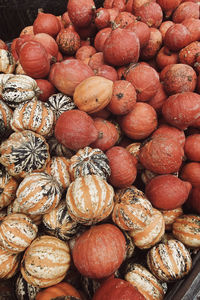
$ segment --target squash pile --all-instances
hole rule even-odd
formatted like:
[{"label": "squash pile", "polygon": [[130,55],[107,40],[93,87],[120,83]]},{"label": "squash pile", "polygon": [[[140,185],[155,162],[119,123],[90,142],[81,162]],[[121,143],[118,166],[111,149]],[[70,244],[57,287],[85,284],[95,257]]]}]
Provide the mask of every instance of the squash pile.
[{"label": "squash pile", "polygon": [[164,300],[168,287],[190,273],[194,256],[200,247],[200,48],[200,17],[198,1],[170,0],[104,0],[101,7],[96,8],[93,0],[68,0],[66,10],[60,17],[40,11],[33,24],[24,28],[9,46],[0,39],[0,280],[0,299],[35,300],[59,299],[78,300],[123,300]]}]

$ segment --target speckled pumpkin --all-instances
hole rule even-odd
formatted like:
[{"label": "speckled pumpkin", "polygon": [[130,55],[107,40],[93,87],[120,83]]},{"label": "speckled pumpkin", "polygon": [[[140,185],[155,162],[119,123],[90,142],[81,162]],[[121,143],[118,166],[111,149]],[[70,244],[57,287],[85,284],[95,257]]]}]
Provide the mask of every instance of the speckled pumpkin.
[{"label": "speckled pumpkin", "polygon": [[55,178],[58,183],[60,187],[63,191],[67,189],[67,188],[70,184],[70,177],[68,169],[69,169],[69,159],[68,159],[64,157],[52,157],[48,163],[46,167],[45,172]]},{"label": "speckled pumpkin", "polygon": [[15,178],[10,175],[6,170],[4,166],[0,165],[0,210],[7,206],[14,200],[16,196],[16,192],[18,185],[18,183]]},{"label": "speckled pumpkin", "polygon": [[55,118],[54,119],[54,114],[50,107],[45,103],[39,100],[35,97],[32,100],[21,103],[16,107],[13,113],[10,124],[11,128],[15,131],[31,130],[43,136],[48,136],[52,135],[54,122]]},{"label": "speckled pumpkin", "polygon": [[165,243],[160,243],[149,250],[147,254],[147,263],[149,268],[154,275],[159,279],[163,281],[168,282],[180,279],[184,277],[191,270],[192,264],[192,260],[189,252],[186,248],[183,243],[177,240],[170,240]]},{"label": "speckled pumpkin", "polygon": [[67,158],[71,158],[73,156],[74,152],[71,150],[65,147],[63,144],[59,143],[57,139],[53,136],[51,136],[51,137],[47,139],[48,144],[49,146],[49,150],[51,157],[54,156],[63,156]]},{"label": "speckled pumpkin", "polygon": [[184,215],[186,214],[179,216],[174,222],[172,226],[172,229],[173,235],[185,245],[192,248],[199,248],[200,246],[200,216],[198,215],[190,215],[192,214]]},{"label": "speckled pumpkin", "polygon": [[70,252],[68,244],[55,237],[45,235],[35,239],[32,243],[26,250],[24,254],[23,258],[21,262],[21,272],[23,277],[28,283],[38,287],[43,288],[59,283],[63,280],[69,268],[71,259]]},{"label": "speckled pumpkin", "polygon": [[30,245],[32,241],[36,238],[38,230],[37,226],[33,223],[29,217],[24,214],[22,214],[15,213],[9,215],[4,218],[0,225],[0,245],[5,248],[5,249],[11,253],[17,253],[22,252]]},{"label": "speckled pumpkin", "polygon": [[20,259],[20,258],[19,254],[12,254],[6,250],[2,247],[0,247],[0,278],[7,279],[8,279],[14,276],[17,271],[19,265]]},{"label": "speckled pumpkin", "polygon": [[73,220],[72,219],[68,213],[68,212],[65,201],[63,199],[56,208],[52,209],[49,213],[43,215],[43,221],[44,229],[46,233],[57,237],[63,240],[68,240],[72,238],[78,231],[80,227],[80,224]]},{"label": "speckled pumpkin", "polygon": [[146,298],[144,299],[153,300],[161,300],[164,298],[165,290],[164,288],[156,277],[143,266],[135,263],[131,265],[129,270],[128,271],[125,275],[125,280],[126,280],[131,283],[134,287],[138,289],[138,291]]},{"label": "speckled pumpkin", "polygon": [[56,119],[57,120],[62,113],[66,111],[74,109],[76,107],[72,98],[62,93],[58,93],[50,96],[47,101],[48,104],[53,111]]},{"label": "speckled pumpkin", "polygon": [[25,281],[25,280],[21,274],[20,272],[19,274],[16,281],[15,285],[15,289],[14,289],[17,300],[35,300],[36,296],[41,289],[38,287],[32,285]]},{"label": "speckled pumpkin", "polygon": [[104,219],[109,216],[112,211],[114,202],[113,203],[114,192],[113,187],[106,182],[103,178],[97,175],[87,175],[83,177],[79,177],[72,182],[69,187],[67,191],[66,197],[66,201],[69,214],[73,220],[86,225],[96,224]]},{"label": "speckled pumpkin", "polygon": [[136,246],[141,249],[148,249],[150,248],[160,241],[164,234],[165,230],[165,225],[164,218],[162,214],[159,210],[153,208],[151,220],[149,224],[145,226],[142,230],[136,232],[132,230],[130,231],[129,232],[130,236],[132,237]]},{"label": "speckled pumpkin", "polygon": [[73,180],[81,176],[89,175],[94,174],[103,177],[103,179],[107,179],[110,176],[111,172],[108,159],[106,155],[105,155],[103,151],[97,148],[93,149],[90,147],[86,147],[84,148],[79,150],[75,155],[70,158],[70,162],[69,169],[71,179]]},{"label": "speckled pumpkin", "polygon": [[126,230],[131,230],[132,232],[136,232],[142,230],[150,223],[152,215],[153,208],[149,200],[145,196],[143,192],[139,190],[134,186],[126,188],[117,190],[115,194],[114,201],[114,207],[112,215],[113,222],[117,224],[121,229]]},{"label": "speckled pumpkin", "polygon": [[13,203],[13,212],[19,212],[32,215],[39,215],[47,213],[55,207],[56,207],[61,199],[61,191],[58,183],[53,177],[46,173],[42,172],[38,173],[37,172],[33,172],[26,176],[19,185],[16,194],[16,198]]},{"label": "speckled pumpkin", "polygon": [[10,77],[5,83],[2,92],[2,97],[4,101],[5,101],[7,105],[13,108],[17,107],[20,103],[29,100],[33,99],[36,95],[37,97],[41,91],[40,90],[35,80],[29,76],[25,75],[17,75]]},{"label": "speckled pumpkin", "polygon": [[12,117],[13,111],[7,105],[4,101],[0,100],[0,138],[1,140],[9,135],[11,132],[10,122]]},{"label": "speckled pumpkin", "polygon": [[0,147],[0,163],[6,167],[9,174],[15,177],[19,178],[23,178],[28,174],[34,171],[43,171],[46,167],[46,165],[50,159],[49,147],[44,137],[38,134],[28,130],[25,130],[21,132],[15,132],[10,135],[8,139],[3,142]]},{"label": "speckled pumpkin", "polygon": [[0,49],[0,72],[3,73],[9,74],[14,72],[15,67],[16,63],[16,62],[12,54],[12,53],[7,50],[3,49]]},{"label": "speckled pumpkin", "polygon": [[170,231],[172,230],[172,226],[174,222],[176,219],[177,218],[183,214],[183,210],[182,207],[180,207],[170,210],[160,210],[163,215],[165,223],[165,229],[166,231]]}]

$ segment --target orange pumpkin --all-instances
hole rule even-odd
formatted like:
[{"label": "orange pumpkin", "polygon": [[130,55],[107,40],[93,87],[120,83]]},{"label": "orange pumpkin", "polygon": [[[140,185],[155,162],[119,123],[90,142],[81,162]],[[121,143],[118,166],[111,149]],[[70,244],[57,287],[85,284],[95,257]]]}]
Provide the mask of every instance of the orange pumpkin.
[{"label": "orange pumpkin", "polygon": [[76,297],[79,299],[81,299],[81,297],[79,293],[71,284],[65,282],[61,282],[53,286],[47,288],[42,291],[39,292],[36,297],[36,300],[50,300],[57,297],[62,296],[71,296]]}]

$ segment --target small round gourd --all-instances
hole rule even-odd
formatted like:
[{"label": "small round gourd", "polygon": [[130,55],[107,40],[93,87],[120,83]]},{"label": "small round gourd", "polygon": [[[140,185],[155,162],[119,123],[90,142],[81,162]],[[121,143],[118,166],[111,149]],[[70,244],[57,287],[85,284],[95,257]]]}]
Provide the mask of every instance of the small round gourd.
[{"label": "small round gourd", "polygon": [[42,172],[33,172],[26,176],[22,181],[17,189],[16,198],[13,203],[13,212],[19,212],[32,215],[39,215],[47,213],[55,207],[57,206],[61,198],[61,193],[59,185],[55,179],[51,176],[46,173]]},{"label": "small round gourd", "polygon": [[164,288],[156,277],[143,266],[139,264],[135,263],[133,263],[129,268],[126,274],[125,275],[125,280],[126,280],[131,283],[134,287],[138,289],[138,290],[145,298],[146,299],[152,299],[161,300],[164,298],[165,290]]},{"label": "small round gourd", "polygon": [[50,158],[49,147],[44,137],[38,134],[28,130],[25,130],[21,132],[15,132],[10,135],[8,139],[3,142],[0,147],[0,152],[1,156],[0,159],[0,163],[6,167],[9,174],[15,177],[19,178],[23,178],[28,174],[34,171],[42,171],[45,169],[46,165]]},{"label": "small round gourd", "polygon": [[73,220],[86,225],[96,224],[104,219],[109,216],[112,211],[114,202],[113,203],[114,192],[113,187],[106,182],[103,178],[97,175],[87,175],[83,177],[79,177],[72,182],[69,187],[67,191],[66,197],[66,201],[69,214]]},{"label": "small round gourd", "polygon": [[17,131],[30,130],[35,132],[43,136],[49,136],[51,135],[53,131],[54,119],[54,114],[50,107],[45,103],[39,100],[35,97],[32,100],[21,103],[15,108],[10,124],[12,129],[17,132]]},{"label": "small round gourd", "polygon": [[148,266],[151,271],[156,277],[162,281],[169,282],[183,278],[191,270],[192,264],[192,260],[189,252],[182,242],[175,240],[171,239],[164,243],[160,243],[156,245],[148,251],[147,256],[147,262]]},{"label": "small round gourd", "polygon": [[13,74],[6,74],[0,73],[0,99],[2,99],[2,94],[3,88],[7,80],[11,77],[16,76]]},{"label": "small round gourd", "polygon": [[94,174],[100,176],[104,179],[106,179],[110,176],[111,172],[108,159],[106,155],[105,155],[103,151],[97,148],[93,149],[90,147],[86,147],[84,148],[79,150],[75,155],[70,158],[70,162],[69,169],[71,180],[74,180],[79,177],[82,176]]},{"label": "small round gourd", "polygon": [[63,191],[67,189],[67,188],[70,184],[70,177],[68,169],[69,167],[69,159],[68,159],[64,157],[51,157],[51,158],[46,167],[45,172],[55,178],[58,183],[60,187]]},{"label": "small round gourd", "polygon": [[53,209],[48,213],[43,215],[43,221],[44,229],[46,233],[57,237],[63,240],[68,240],[72,238],[78,231],[80,227],[80,224],[73,220],[72,219],[69,214],[66,205],[65,201],[61,201],[57,207]]},{"label": "small round gourd", "polygon": [[0,278],[4,279],[8,279],[14,276],[17,271],[19,265],[20,259],[20,258],[19,254],[12,254],[2,247],[0,247]]},{"label": "small round gourd", "polygon": [[15,178],[10,175],[6,170],[4,166],[0,165],[0,210],[1,210],[6,207],[14,200],[16,196],[16,192],[18,185],[18,183]]},{"label": "small round gourd", "polygon": [[13,111],[11,109],[4,101],[0,100],[0,138],[1,140],[6,137],[8,136],[11,131],[10,123],[13,113]]},{"label": "small round gourd", "polygon": [[172,226],[176,219],[183,214],[183,210],[182,207],[180,207],[170,210],[160,210],[163,215],[165,223],[165,229],[166,231],[170,231],[172,230]]},{"label": "small round gourd", "polygon": [[68,244],[55,237],[44,235],[35,239],[31,244],[26,250],[24,254],[23,258],[21,262],[21,273],[24,278],[28,283],[38,287],[43,288],[56,284],[62,281],[66,275],[67,271],[69,268],[71,259],[70,252]]},{"label": "small round gourd", "polygon": [[9,107],[14,108],[18,106],[20,102],[21,103],[25,101],[30,100],[39,95],[41,91],[37,85],[37,83],[34,79],[29,76],[25,75],[16,75],[11,77],[7,80],[3,86],[2,95],[3,100],[4,100]]},{"label": "small round gourd", "polygon": [[37,226],[33,223],[29,217],[24,214],[23,214],[13,213],[15,214],[10,214],[6,216],[3,220],[0,225],[0,245],[6,249],[8,251],[12,253],[18,253],[22,252],[30,245],[32,241],[36,238],[38,230]]},{"label": "small round gourd", "polygon": [[37,287],[32,285],[25,281],[25,280],[21,274],[20,272],[16,280],[15,287],[15,294],[17,298],[17,300],[35,300],[36,296],[41,289]]},{"label": "small round gourd", "polygon": [[199,248],[200,246],[200,216],[198,215],[184,214],[180,216],[174,221],[174,222],[172,226],[172,231],[174,236],[185,245],[192,248]]},{"label": "small round gourd", "polygon": [[50,107],[54,113],[56,120],[57,120],[62,113],[69,110],[75,109],[75,107],[76,107],[72,98],[62,93],[59,93],[51,95],[49,98],[48,97],[47,103]]},{"label": "small round gourd", "polygon": [[114,201],[114,207],[112,215],[113,222],[117,224],[121,229],[126,230],[131,230],[132,232],[136,232],[142,230],[146,225],[150,223],[152,215],[153,208],[149,200],[145,196],[143,192],[139,190],[134,186],[130,186],[130,187],[122,189],[117,190],[115,194]]},{"label": "small round gourd", "polygon": [[0,73],[3,73],[8,74],[13,73],[16,65],[16,62],[11,52],[7,50],[3,49],[0,49]]}]

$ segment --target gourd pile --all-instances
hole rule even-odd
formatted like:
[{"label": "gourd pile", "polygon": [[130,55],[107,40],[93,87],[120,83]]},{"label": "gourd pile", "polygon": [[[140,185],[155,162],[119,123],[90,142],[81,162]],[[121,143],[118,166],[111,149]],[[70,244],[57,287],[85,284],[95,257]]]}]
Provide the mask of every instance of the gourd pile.
[{"label": "gourd pile", "polygon": [[69,0],[66,4],[66,10],[60,17],[40,11],[32,26],[25,27],[9,46],[4,41],[0,41],[0,257],[0,299],[37,300],[56,299],[83,300],[164,299],[168,287],[190,273],[194,256],[200,246],[200,64],[200,17],[198,1],[164,0],[105,0],[100,8],[96,8],[93,0]]}]

